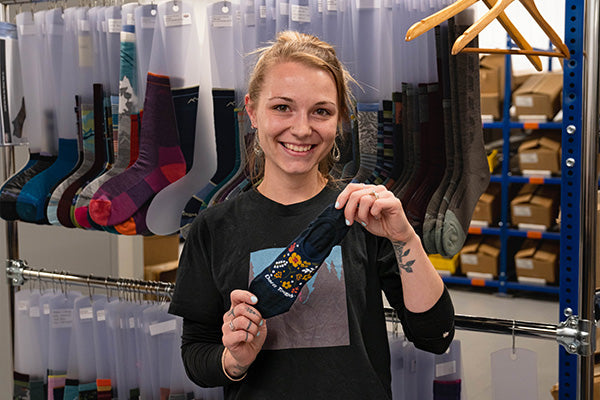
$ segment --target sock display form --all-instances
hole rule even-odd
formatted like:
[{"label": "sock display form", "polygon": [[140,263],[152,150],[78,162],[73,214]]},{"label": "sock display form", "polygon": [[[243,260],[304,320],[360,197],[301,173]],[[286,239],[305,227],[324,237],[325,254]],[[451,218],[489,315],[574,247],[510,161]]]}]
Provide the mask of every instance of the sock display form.
[{"label": "sock display form", "polygon": [[343,209],[338,210],[331,204],[314,220],[308,226],[284,251],[251,282],[248,290],[257,296],[259,300],[255,306],[264,318],[269,318],[288,311],[294,303],[302,288],[317,272],[321,264],[329,254],[334,246],[340,243],[350,228],[345,223]]}]

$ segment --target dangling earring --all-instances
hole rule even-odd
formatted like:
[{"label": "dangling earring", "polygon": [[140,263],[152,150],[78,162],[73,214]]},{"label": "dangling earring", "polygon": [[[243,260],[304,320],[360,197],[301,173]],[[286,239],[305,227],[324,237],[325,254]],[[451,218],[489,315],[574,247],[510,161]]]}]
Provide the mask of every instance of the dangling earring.
[{"label": "dangling earring", "polygon": [[339,162],[341,157],[341,153],[337,143],[335,140],[331,152],[332,158],[334,162]]},{"label": "dangling earring", "polygon": [[263,154],[263,150],[260,145],[258,138],[258,134],[255,132],[253,147],[253,150],[256,156],[261,157]]}]

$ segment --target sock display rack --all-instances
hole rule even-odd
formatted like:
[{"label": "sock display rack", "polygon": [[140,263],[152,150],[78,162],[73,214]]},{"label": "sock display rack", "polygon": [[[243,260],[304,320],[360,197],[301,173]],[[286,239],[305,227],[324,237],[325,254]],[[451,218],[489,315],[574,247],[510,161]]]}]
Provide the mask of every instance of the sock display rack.
[{"label": "sock display rack", "polygon": [[[506,275],[507,255],[504,251],[500,256],[500,274],[497,280],[484,281],[484,285],[495,287],[502,292],[512,289],[539,290],[559,293],[560,324],[548,328],[548,333],[564,346],[559,346],[559,399],[588,400],[593,399],[593,363],[595,320],[594,316],[596,235],[596,215],[598,182],[596,172],[598,113],[598,45],[600,13],[600,0],[565,0],[565,31],[564,40],[569,48],[570,58],[564,62],[563,99],[563,122],[558,124],[548,123],[534,126],[513,122],[508,117],[508,104],[504,104],[504,117],[501,122],[483,126],[487,128],[501,128],[504,140],[503,153],[509,155],[509,136],[512,129],[523,128],[560,129],[562,146],[561,177],[537,179],[509,175],[508,156],[503,162],[501,175],[491,179],[502,184],[501,200],[503,205],[501,216],[502,225],[498,228],[481,228],[480,234],[499,235],[504,246],[510,237],[538,237],[560,241],[559,285],[555,287],[524,285],[509,281]],[[526,182],[560,186],[561,233],[520,231],[508,227],[508,186],[512,184]],[[507,324],[483,318],[477,324],[457,317],[457,327],[470,328],[481,331],[518,334],[520,329],[512,320]],[[18,237],[15,222],[7,222],[7,255],[9,260],[18,260]],[[6,173],[14,170],[14,159],[9,148],[4,148],[3,160]],[[447,282],[466,284],[475,284],[466,278],[444,277]],[[0,4],[5,5],[32,2],[0,0]],[[510,80],[506,79],[505,93],[510,93]],[[523,330],[538,331],[538,325]],[[506,58],[506,72],[510,67],[510,59]]]},{"label": "sock display rack", "polygon": [[[501,210],[498,225],[493,227],[484,227],[470,226],[468,233],[472,235],[491,235],[500,237],[500,252],[498,260],[498,279],[485,279],[456,276],[442,276],[445,282],[455,284],[478,286],[497,288],[498,292],[503,294],[510,290],[520,290],[558,294],[560,286],[548,284],[530,284],[518,282],[511,278],[514,274],[508,249],[509,238],[523,238],[551,240],[558,241],[561,237],[560,232],[519,229],[511,225],[509,212],[510,206],[509,188],[511,184],[561,185],[562,180],[560,176],[526,176],[512,175],[510,171],[510,137],[513,130],[553,130],[560,132],[563,128],[563,122],[519,122],[511,120],[510,115],[512,92],[512,71],[511,54],[505,55],[504,100],[502,106],[502,117],[500,121],[483,123],[484,133],[492,129],[499,129],[502,133],[502,158],[500,174],[493,174],[490,179],[490,183],[497,183],[501,185]],[[507,48],[513,47],[514,43],[508,38]],[[551,72],[551,59],[548,66]],[[564,157],[561,165],[565,165]]]}]

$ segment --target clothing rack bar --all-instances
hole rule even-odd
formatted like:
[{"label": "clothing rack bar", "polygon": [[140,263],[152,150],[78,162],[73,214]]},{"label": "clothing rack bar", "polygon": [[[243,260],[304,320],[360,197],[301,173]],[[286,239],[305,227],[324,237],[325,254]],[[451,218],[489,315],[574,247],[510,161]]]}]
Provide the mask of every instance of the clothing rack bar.
[{"label": "clothing rack bar", "polygon": [[7,277],[13,286],[20,286],[27,280],[36,281],[55,282],[53,283],[99,288],[104,288],[108,290],[116,289],[118,291],[139,293],[153,295],[164,295],[171,298],[175,286],[173,283],[157,281],[147,281],[124,278],[96,277],[92,275],[84,275],[52,271],[54,272],[46,271],[43,269],[31,269],[24,260],[8,260],[6,268],[7,273]]},{"label": "clothing rack bar", "polygon": [[[557,336],[560,331],[560,326],[552,324],[494,318],[483,317],[464,315],[455,315],[455,327],[462,330],[511,335],[557,340]],[[391,322],[399,322],[395,310],[389,308],[385,308],[386,319]]]}]

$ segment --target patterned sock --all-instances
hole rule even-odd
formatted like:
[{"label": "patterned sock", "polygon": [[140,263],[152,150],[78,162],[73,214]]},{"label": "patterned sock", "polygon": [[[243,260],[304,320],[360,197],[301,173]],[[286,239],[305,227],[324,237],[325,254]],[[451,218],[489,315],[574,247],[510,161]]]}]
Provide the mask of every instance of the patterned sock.
[{"label": "patterned sock", "polygon": [[17,208],[17,200],[22,188],[28,181],[51,166],[55,159],[53,156],[43,156],[38,153],[30,153],[29,160],[22,169],[7,180],[0,189],[0,217],[6,220],[13,221],[19,219]]},{"label": "patterned sock", "polygon": [[75,209],[75,219],[81,226],[90,227],[94,225],[88,218],[88,209],[90,201],[97,190],[106,182],[113,177],[123,172],[131,163],[131,141],[132,131],[136,131],[132,117],[138,110],[138,85],[136,59],[135,34],[133,25],[123,25],[121,33],[120,54],[120,71],[119,96],[111,96],[111,120],[117,122],[112,127],[113,136],[116,140],[116,154],[114,165],[106,172],[87,185],[79,195]]},{"label": "patterned sock", "polygon": [[[454,137],[456,143],[461,142],[461,150],[459,157],[463,164],[463,169],[451,200],[445,213],[442,231],[442,243],[441,254],[445,256],[452,256],[458,253],[462,247],[466,238],[472,214],[477,202],[489,183],[490,179],[490,172],[483,140],[483,132],[481,119],[480,102],[479,59],[476,53],[465,53],[456,56],[457,74],[457,90],[458,114],[460,130],[458,135]],[[470,44],[477,46],[477,41]]]},{"label": "patterned sock", "polygon": [[402,152],[403,154],[402,126],[402,94],[399,92],[395,92],[391,95],[393,99],[392,104],[392,140],[393,152],[392,167],[389,174],[390,174],[389,178],[384,183],[387,188],[391,189],[401,174],[403,169],[403,159]]},{"label": "patterned sock", "polygon": [[180,223],[180,226],[184,226],[192,222],[195,218],[200,210],[206,208],[212,196],[224,185],[232,178],[238,166],[234,163],[239,159],[237,153],[239,146],[237,142],[238,134],[236,130],[235,99],[234,90],[214,89],[212,90],[217,158],[217,169],[215,173],[208,183],[189,200],[184,209]]},{"label": "patterned sock", "polygon": [[181,152],[177,132],[174,108],[172,100],[169,77],[148,73],[144,118],[142,122],[142,132],[140,136],[140,154],[135,164],[124,172],[112,178],[99,188],[90,202],[89,213],[92,219],[97,223],[103,226],[118,224],[128,219],[148,200],[165,187],[181,178],[185,173],[185,160]]},{"label": "patterned sock", "polygon": [[377,118],[379,107],[378,103],[357,103],[357,110],[358,135],[360,166],[358,172],[354,178],[358,182],[363,182],[370,177],[376,165],[377,159]]},{"label": "patterned sock", "polygon": [[268,318],[288,311],[296,299],[302,288],[312,277],[335,245],[339,244],[349,230],[345,222],[343,211],[335,209],[331,204],[314,220],[308,226],[275,260],[253,279],[248,290],[258,297],[258,302],[256,306],[263,318]]},{"label": "patterned sock", "polygon": [[76,139],[71,139],[59,138],[59,152],[56,161],[49,167],[29,180],[23,187],[17,200],[16,209],[21,220],[41,224],[47,224],[48,222],[46,215],[46,206],[52,190],[61,180],[71,172],[76,165],[79,157]]},{"label": "patterned sock", "polygon": [[96,382],[91,382],[93,383],[79,384],[78,389],[78,400],[96,400],[97,398],[97,389]]},{"label": "patterned sock", "polygon": [[370,177],[365,180],[365,183],[373,184],[376,180],[382,181],[383,162],[384,144],[383,119],[383,111],[379,110],[377,113],[377,131],[376,154],[376,164],[374,169],[372,172]]},{"label": "patterned sock", "polygon": [[[76,95],[76,104],[75,108],[77,125],[77,130],[79,153],[79,160],[77,165],[66,178],[55,187],[50,197],[46,211],[46,215],[50,224],[55,225],[63,225],[58,216],[58,205],[62,196],[65,192],[79,177],[84,175],[93,165],[94,157],[93,153],[94,147],[93,138],[93,115],[90,105],[82,105],[80,102],[80,97]],[[70,221],[67,226],[74,227]]]},{"label": "patterned sock", "polygon": [[146,236],[152,234],[148,228],[146,221],[146,217],[151,200],[146,203],[139,209],[127,220],[113,227],[116,233],[124,235],[142,235]]},{"label": "patterned sock", "polygon": [[393,102],[390,100],[383,100],[383,136],[384,140],[383,147],[383,167],[381,176],[384,178],[380,181],[375,180],[374,184],[382,184],[389,181],[391,178],[392,171],[394,167],[394,139],[393,106]]},{"label": "patterned sock", "polygon": [[67,180],[63,181],[52,194],[47,211],[48,218],[51,223],[54,215],[60,224],[66,227],[76,227],[71,209],[82,188],[104,170],[106,163],[106,143],[104,131],[104,110],[103,89],[102,84],[93,84],[94,100],[93,108],[84,105],[80,106],[82,111],[81,121],[84,155],[84,159],[80,168],[71,175]]}]

